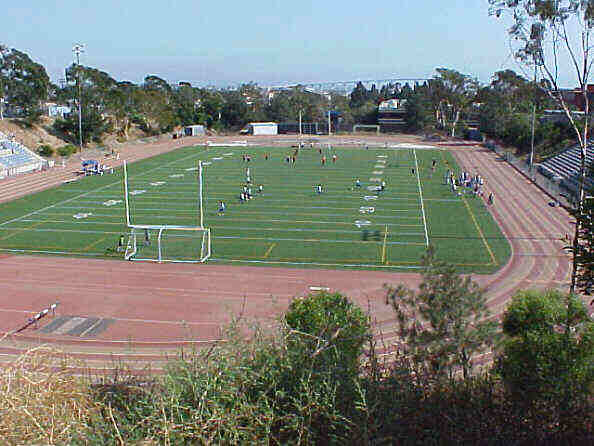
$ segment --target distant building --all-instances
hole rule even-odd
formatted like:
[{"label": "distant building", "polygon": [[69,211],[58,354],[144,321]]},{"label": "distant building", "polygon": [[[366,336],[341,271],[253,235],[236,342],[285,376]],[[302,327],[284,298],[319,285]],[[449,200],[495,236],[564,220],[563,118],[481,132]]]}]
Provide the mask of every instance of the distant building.
[{"label": "distant building", "polygon": [[390,99],[381,102],[378,107],[378,123],[380,126],[380,130],[385,133],[402,131],[405,125],[406,99]]},{"label": "distant building", "polygon": [[239,132],[243,134],[254,135],[278,135],[278,124],[273,122],[263,122],[261,123],[250,123],[243,129]]},{"label": "distant building", "polygon": [[206,131],[205,132],[205,127],[202,125],[193,125],[191,126],[186,126],[184,129],[184,135],[187,136],[196,136],[205,135]]},{"label": "distant building", "polygon": [[[579,88],[571,89],[561,90],[562,98],[568,103],[576,107],[578,110],[583,111],[585,110],[585,101],[582,93]],[[590,109],[591,111],[594,104],[594,84],[587,84],[587,94],[590,105]]]},{"label": "distant building", "polygon": [[63,119],[68,117],[72,111],[70,106],[64,105],[60,105],[53,103],[46,103],[44,106],[44,110],[47,114],[47,116],[52,117],[58,117]]}]

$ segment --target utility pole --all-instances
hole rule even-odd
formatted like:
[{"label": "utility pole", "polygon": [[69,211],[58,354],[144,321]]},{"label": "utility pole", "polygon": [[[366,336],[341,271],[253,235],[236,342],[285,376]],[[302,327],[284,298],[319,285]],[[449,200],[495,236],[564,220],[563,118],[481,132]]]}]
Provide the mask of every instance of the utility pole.
[{"label": "utility pole", "polygon": [[299,113],[299,134],[301,137],[302,133],[302,111],[300,108]]},{"label": "utility pole", "polygon": [[76,57],[77,73],[78,99],[78,106],[79,128],[79,141],[80,151],[81,153],[83,148],[82,129],[82,97],[81,92],[80,69],[80,55],[84,50],[84,44],[75,44],[73,48],[73,52]]},{"label": "utility pole", "polygon": [[535,129],[536,111],[537,89],[536,91],[537,75],[537,67],[536,58],[534,58],[534,91],[532,113],[532,117],[531,140],[531,146],[529,166],[530,177],[532,181],[534,179],[533,175],[534,146],[535,138]]},{"label": "utility pole", "polygon": [[331,133],[331,112],[332,111],[328,110],[328,134],[330,137]]}]

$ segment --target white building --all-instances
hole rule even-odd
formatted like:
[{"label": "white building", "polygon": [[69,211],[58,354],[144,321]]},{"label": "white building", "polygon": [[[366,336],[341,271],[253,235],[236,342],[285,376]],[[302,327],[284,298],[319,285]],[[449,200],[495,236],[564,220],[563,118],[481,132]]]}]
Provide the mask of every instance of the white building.
[{"label": "white building", "polygon": [[253,135],[278,135],[278,124],[273,122],[263,122],[261,123],[249,123],[240,133],[244,134]]},{"label": "white building", "polygon": [[205,132],[205,127],[202,125],[192,125],[190,126],[186,126],[184,129],[184,135],[187,136],[198,136],[205,135],[206,131]]},{"label": "white building", "polygon": [[70,114],[72,110],[69,106],[64,105],[60,105],[53,103],[46,103],[45,108],[49,117],[59,117],[63,119]]}]

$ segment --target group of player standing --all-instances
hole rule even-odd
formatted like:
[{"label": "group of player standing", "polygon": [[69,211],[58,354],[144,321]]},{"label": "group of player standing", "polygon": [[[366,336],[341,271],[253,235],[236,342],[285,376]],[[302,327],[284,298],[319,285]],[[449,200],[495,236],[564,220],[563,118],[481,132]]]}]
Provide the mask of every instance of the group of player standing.
[{"label": "group of player standing", "polygon": [[[452,170],[448,170],[445,176],[446,184],[449,185],[452,192],[460,195],[469,191],[476,197],[484,197],[484,188],[485,180],[478,173],[473,176],[471,176],[468,172],[464,171],[459,174],[457,178]],[[487,199],[488,205],[493,205],[494,201],[494,196],[492,192],[490,192]]]}]

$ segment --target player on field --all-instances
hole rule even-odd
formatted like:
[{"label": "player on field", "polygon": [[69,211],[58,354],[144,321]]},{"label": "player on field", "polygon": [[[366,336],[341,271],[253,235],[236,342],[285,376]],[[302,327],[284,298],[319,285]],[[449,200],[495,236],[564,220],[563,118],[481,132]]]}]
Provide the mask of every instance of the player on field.
[{"label": "player on field", "polygon": [[124,242],[125,238],[123,234],[119,236],[117,248],[117,252],[122,252],[123,250]]},{"label": "player on field", "polygon": [[218,215],[220,216],[224,215],[226,206],[225,207],[225,203],[223,201],[219,201]]},{"label": "player on field", "polygon": [[316,191],[319,194],[321,194],[323,190],[322,188],[322,184],[321,183],[316,186],[315,185]]},{"label": "player on field", "polygon": [[337,159],[337,155],[335,154],[333,154],[332,157],[332,162],[335,163],[336,163]]},{"label": "player on field", "polygon": [[146,246],[150,246],[151,243],[150,238],[150,234],[148,229],[144,229],[144,245]]},{"label": "player on field", "polygon": [[355,187],[359,189],[361,188],[361,183],[359,179],[357,178],[355,182]]}]

